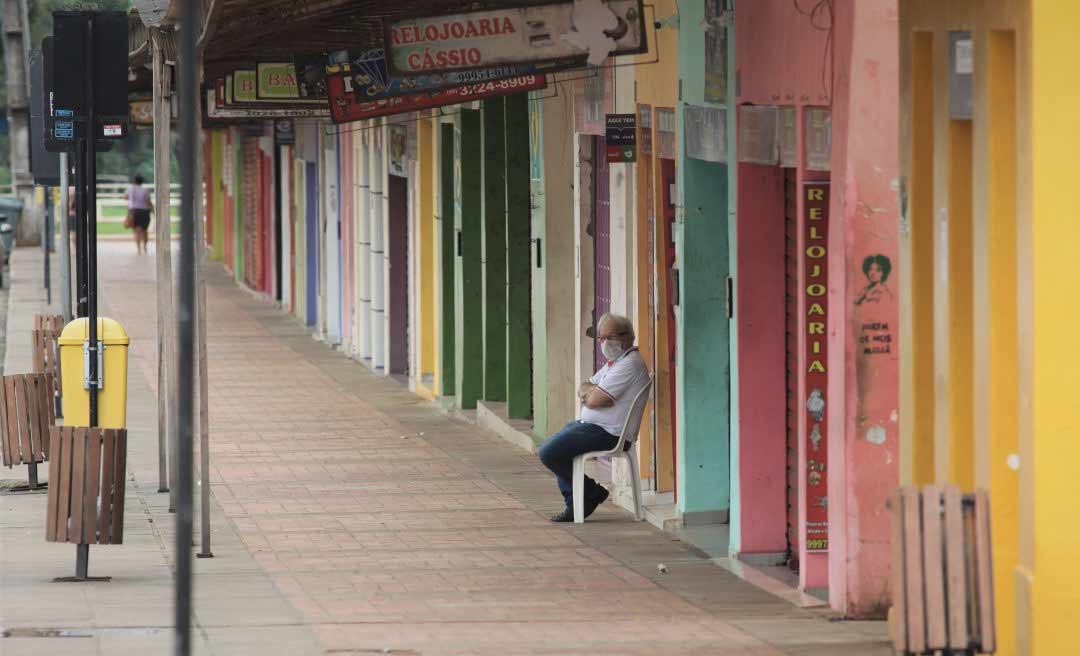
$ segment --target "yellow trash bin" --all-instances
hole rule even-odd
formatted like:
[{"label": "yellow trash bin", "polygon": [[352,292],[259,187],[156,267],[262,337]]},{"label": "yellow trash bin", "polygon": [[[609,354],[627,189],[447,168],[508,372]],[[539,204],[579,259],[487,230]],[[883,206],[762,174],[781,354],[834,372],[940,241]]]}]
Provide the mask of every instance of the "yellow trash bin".
[{"label": "yellow trash bin", "polygon": [[[126,428],[127,353],[130,340],[122,326],[111,318],[98,317],[98,339],[104,348],[101,357],[101,385],[98,396],[98,428]],[[89,427],[89,389],[86,383],[88,361],[84,352],[89,343],[89,323],[87,318],[79,318],[67,324],[58,339],[61,355],[63,414],[65,426]]]}]

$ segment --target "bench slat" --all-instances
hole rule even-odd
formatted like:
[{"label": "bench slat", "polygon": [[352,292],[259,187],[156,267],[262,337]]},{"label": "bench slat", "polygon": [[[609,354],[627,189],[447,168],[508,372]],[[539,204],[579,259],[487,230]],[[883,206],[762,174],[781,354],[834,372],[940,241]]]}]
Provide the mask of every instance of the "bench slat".
[{"label": "bench slat", "polygon": [[34,454],[33,418],[35,413],[31,405],[32,396],[29,381],[27,375],[17,375],[15,382],[16,397],[18,408],[18,421],[20,425],[19,430],[22,446],[22,462],[27,463],[36,461]]},{"label": "bench slat", "polygon": [[9,418],[6,388],[6,383],[0,380],[0,448],[3,465],[11,468],[15,463],[14,455],[16,447],[12,439],[16,433],[8,429],[9,423]]},{"label": "bench slat", "polygon": [[86,470],[86,497],[89,502],[85,509],[85,518],[82,542],[86,544],[97,544],[97,511],[100,487],[101,465],[101,436],[99,431],[86,431],[86,438],[88,446]]},{"label": "bench slat", "polygon": [[70,524],[69,535],[69,541],[80,540],[83,532],[85,491],[85,470],[87,441],[85,431],[81,429],[73,429],[73,443]]},{"label": "bench slat", "polygon": [[62,427],[61,432],[60,476],[59,483],[55,488],[51,480],[49,488],[51,495],[53,488],[57,490],[58,500],[57,513],[54,519],[57,527],[56,534],[57,541],[64,542],[68,541],[68,519],[70,511],[71,491],[73,439],[72,434],[73,429],[69,427]]},{"label": "bench slat", "polygon": [[959,488],[951,486],[945,489],[946,569],[946,577],[948,600],[949,630],[949,647],[956,649],[967,649],[969,640],[968,612],[964,548],[965,536],[961,494]]},{"label": "bench slat", "polygon": [[923,550],[925,581],[927,637],[927,649],[932,650],[945,649],[948,645],[948,635],[946,617],[945,580],[934,572],[943,572],[944,550],[944,531],[941,508],[942,500],[942,488],[930,485],[922,490]]},{"label": "bench slat", "polygon": [[62,451],[61,442],[61,429],[55,427],[50,430],[50,452],[56,456],[49,459],[49,488],[47,502],[46,541],[56,541],[57,533],[56,521],[58,504],[61,456]]},{"label": "bench slat", "polygon": [[908,606],[907,624],[908,628],[908,650],[914,653],[923,653],[926,649],[926,640],[923,563],[922,550],[918,538],[921,532],[921,505],[918,491],[913,488],[904,488],[902,492],[904,503],[903,509],[904,535],[913,537],[910,541],[906,541],[905,558],[906,581]]},{"label": "bench slat", "polygon": [[31,462],[42,462],[41,453],[41,445],[44,440],[42,433],[41,408],[37,384],[37,376],[29,375],[22,378],[23,393],[27,401],[26,428],[25,433],[28,437],[31,450],[30,455]]},{"label": "bench slat", "polygon": [[996,651],[996,622],[993,601],[992,548],[990,520],[990,509],[988,495],[985,490],[980,490],[975,493],[974,514],[975,548],[978,587],[977,596],[979,615],[979,642],[982,653],[992,653]]},{"label": "bench slat", "polygon": [[103,438],[102,469],[102,500],[99,522],[100,544],[112,544],[112,524],[114,511],[113,504],[114,494],[115,448],[116,442],[114,432],[105,430]]},{"label": "bench slat", "polygon": [[126,495],[126,453],[127,431],[123,429],[112,430],[116,441],[113,506],[113,516],[111,524],[113,544],[119,544],[123,542],[124,514],[124,507]]}]

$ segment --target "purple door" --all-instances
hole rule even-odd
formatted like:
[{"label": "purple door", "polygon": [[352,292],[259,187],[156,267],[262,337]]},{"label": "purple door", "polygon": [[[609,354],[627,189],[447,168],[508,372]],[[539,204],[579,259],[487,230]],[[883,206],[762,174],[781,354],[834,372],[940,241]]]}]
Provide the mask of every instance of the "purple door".
[{"label": "purple door", "polygon": [[408,374],[408,214],[407,210],[408,182],[406,178],[390,174],[388,187],[389,197],[389,216],[388,253],[390,261],[389,286],[390,358],[389,365],[391,374]]},{"label": "purple door", "polygon": [[[610,311],[611,299],[610,208],[610,190],[609,167],[606,157],[604,137],[596,137],[594,152],[594,247],[594,326],[598,336],[599,327],[598,322],[601,316]],[[600,340],[595,338],[595,362],[597,369],[606,361],[600,349]]]},{"label": "purple door", "polygon": [[317,322],[318,316],[318,255],[319,251],[318,208],[318,168],[316,163],[307,163],[305,175],[306,185],[306,244],[307,310],[306,322],[308,326],[314,326]]}]

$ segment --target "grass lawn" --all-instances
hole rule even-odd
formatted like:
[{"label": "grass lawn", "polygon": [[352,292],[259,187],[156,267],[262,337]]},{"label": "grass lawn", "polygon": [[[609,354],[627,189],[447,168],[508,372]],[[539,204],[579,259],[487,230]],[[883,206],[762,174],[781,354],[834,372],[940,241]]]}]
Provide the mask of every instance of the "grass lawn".
[{"label": "grass lawn", "polygon": [[[98,218],[105,219],[118,219],[122,221],[126,214],[126,208],[121,205],[103,205]],[[175,207],[171,207],[171,216],[175,219],[179,219],[179,208]]]},{"label": "grass lawn", "polygon": [[[130,234],[131,230],[124,228],[122,222],[98,222],[98,235],[111,235]],[[175,222],[171,224],[171,233],[175,235],[179,234],[179,224]],[[153,224],[151,224],[151,230],[154,229]]]}]

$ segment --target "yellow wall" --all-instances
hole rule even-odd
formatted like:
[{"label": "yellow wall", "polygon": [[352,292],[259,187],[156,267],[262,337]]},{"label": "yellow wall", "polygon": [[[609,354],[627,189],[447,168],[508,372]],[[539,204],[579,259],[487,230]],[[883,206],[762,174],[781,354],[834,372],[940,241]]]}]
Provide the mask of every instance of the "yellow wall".
[{"label": "yellow wall", "polygon": [[[435,390],[428,387],[424,377],[435,374],[436,368],[437,321],[435,315],[435,289],[438,279],[435,267],[435,207],[434,170],[435,164],[433,144],[434,133],[431,121],[422,119],[417,125],[417,150],[419,161],[419,194],[420,210],[419,251],[420,263],[419,284],[420,294],[419,315],[420,373],[417,380],[417,389],[429,396],[433,396]],[[432,379],[431,386],[435,385]]]},{"label": "yellow wall", "polygon": [[[1026,235],[1032,228],[1032,169],[1025,164],[1034,152],[1030,135],[1033,113],[1030,105],[1031,55],[1027,3],[1022,0],[900,0],[902,87],[901,168],[909,195],[902,231],[903,265],[902,313],[903,317],[901,421],[904,459],[901,475],[905,483],[951,483],[991,491],[998,654],[1058,654],[1054,647],[1027,651],[1029,621],[1045,622],[1065,608],[1061,603],[1035,603],[1043,612],[1033,616],[1026,582],[1035,575],[1034,546],[1043,546],[1043,535],[1035,533],[1034,503],[1038,490],[1032,480],[1045,481],[1049,471],[1030,457],[1038,431],[1023,400],[1030,393],[1038,413],[1038,389],[1031,384],[1040,363],[1031,359],[1034,332],[1041,340],[1044,322],[1030,312],[1030,267],[1039,262]],[[949,114],[949,30],[971,30],[975,54],[974,115],[971,121],[953,120]],[[1054,463],[1076,460],[1076,445],[1070,453],[1055,449]],[[1044,575],[1058,591],[1058,567]],[[1057,505],[1056,525],[1047,531],[1060,531],[1063,506]],[[1059,274],[1052,286],[1057,290],[1068,288]],[[1041,494],[1039,512],[1050,502]],[[1058,304],[1066,299],[1057,291]]]},{"label": "yellow wall", "polygon": [[[636,180],[638,193],[637,212],[637,260],[636,264],[638,297],[636,323],[644,355],[654,355],[649,367],[657,374],[656,399],[666,398],[669,376],[673,374],[667,367],[666,344],[674,335],[667,335],[666,322],[651,322],[647,299],[648,287],[655,283],[648,275],[647,250],[650,211],[656,219],[652,226],[654,249],[662,254],[661,209],[662,197],[659,179],[659,166],[656,109],[676,109],[678,98],[678,31],[667,27],[655,32],[649,29],[649,39],[656,35],[656,43],[650,42],[650,53],[638,57],[638,62],[651,62],[659,57],[659,62],[639,65],[634,69],[636,80],[636,104],[649,104],[653,113],[653,158],[638,162]],[[675,438],[669,431],[675,416],[669,416],[671,403],[654,403],[657,431],[659,480],[655,482],[658,492],[674,491],[674,466]],[[650,415],[645,417],[641,438],[641,475],[651,479],[653,472],[649,466],[654,436],[649,424]],[[661,20],[677,13],[677,3],[672,0],[661,0],[655,3],[655,19]],[[657,258],[654,276],[658,284],[666,281],[666,274],[662,269],[662,258]],[[653,201],[650,208],[645,196],[650,183],[646,176],[652,176]],[[665,297],[654,292],[654,302],[659,305]],[[655,340],[655,348],[649,348],[648,340]],[[647,9],[646,18],[653,18]]]},{"label": "yellow wall", "polygon": [[1076,292],[1080,287],[1080,251],[1076,238],[1078,227],[1076,164],[1080,141],[1076,126],[1080,99],[1080,44],[1075,36],[1080,28],[1080,3],[1067,0],[1032,0],[1031,33],[1032,52],[1031,111],[1032,216],[1030,234],[1031,279],[1021,281],[1021,294],[1031,294],[1033,324],[1031,406],[1030,452],[1021,455],[1032,467],[1023,470],[1023,484],[1031,493],[1022,500],[1021,514],[1033,516],[1033,540],[1021,558],[1032,577],[1030,618],[1032,654],[1062,654],[1076,651],[1077,626],[1080,613],[1080,570],[1075,559],[1080,552],[1080,528],[1075,519],[1080,476],[1076,475],[1080,456],[1080,352],[1073,341],[1080,318]]}]

